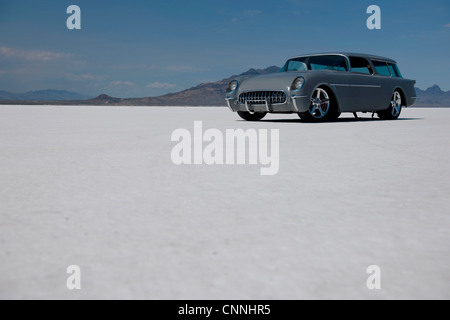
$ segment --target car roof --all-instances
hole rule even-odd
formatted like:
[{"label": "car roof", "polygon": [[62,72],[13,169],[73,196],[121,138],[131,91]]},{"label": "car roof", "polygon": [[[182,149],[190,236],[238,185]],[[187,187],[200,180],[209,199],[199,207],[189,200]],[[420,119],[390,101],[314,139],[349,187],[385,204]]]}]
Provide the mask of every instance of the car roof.
[{"label": "car roof", "polygon": [[299,55],[292,58],[295,58],[311,56],[332,55],[343,55],[348,57],[352,56],[353,57],[360,57],[372,60],[380,60],[393,63],[397,63],[395,60],[385,57],[375,55],[358,53],[342,52],[327,52],[323,53],[319,53],[309,54]]}]

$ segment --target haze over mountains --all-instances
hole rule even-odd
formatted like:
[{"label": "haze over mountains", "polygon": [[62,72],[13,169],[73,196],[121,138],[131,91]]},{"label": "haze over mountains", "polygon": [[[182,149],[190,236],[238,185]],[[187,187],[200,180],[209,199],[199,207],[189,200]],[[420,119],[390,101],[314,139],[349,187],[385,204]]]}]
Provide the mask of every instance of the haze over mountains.
[{"label": "haze over mountains", "polygon": [[415,87],[418,98],[416,104],[413,106],[420,107],[450,107],[450,91],[444,91],[436,84],[426,90],[422,90]]},{"label": "haze over mountains", "polygon": [[77,93],[64,90],[41,90],[37,91],[30,91],[23,93],[13,93],[5,91],[0,91],[0,100],[35,100],[39,101],[52,100],[84,100],[92,98],[92,97],[85,95]]},{"label": "haze over mountains", "polygon": [[[231,77],[214,82],[204,83],[194,87],[178,92],[155,97],[133,98],[117,98],[102,94],[97,97],[93,98],[78,93],[61,90],[52,90],[32,91],[20,94],[16,94],[4,91],[0,91],[0,104],[39,104],[62,105],[101,105],[134,106],[225,106],[224,95],[225,97],[225,89],[228,84],[236,75],[231,76]],[[425,90],[416,88],[418,99],[414,107],[450,107],[450,91],[444,92],[437,84]],[[239,75],[258,75],[278,72],[281,68],[272,66],[265,69],[251,69]]]}]

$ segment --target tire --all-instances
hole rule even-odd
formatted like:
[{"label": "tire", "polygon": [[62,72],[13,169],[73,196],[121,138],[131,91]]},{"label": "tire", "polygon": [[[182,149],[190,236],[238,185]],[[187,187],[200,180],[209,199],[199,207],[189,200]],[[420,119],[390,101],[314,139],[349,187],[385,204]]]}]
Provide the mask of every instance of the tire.
[{"label": "tire", "polygon": [[337,110],[337,104],[333,100],[331,95],[327,89],[321,88],[319,87],[314,90],[311,100],[311,104],[307,112],[298,113],[299,117],[304,121],[311,122],[332,121],[337,119],[341,115]]},{"label": "tire", "polygon": [[336,111],[332,111],[329,116],[327,120],[330,121],[335,121],[340,117],[341,113],[341,112]]},{"label": "tire", "polygon": [[258,121],[264,118],[267,114],[268,113],[254,113],[238,111],[238,115],[243,119],[247,121]]},{"label": "tire", "polygon": [[383,120],[393,120],[398,119],[401,113],[403,104],[402,96],[399,91],[395,90],[393,94],[391,102],[390,101],[390,106],[385,110],[377,112],[379,118]]}]

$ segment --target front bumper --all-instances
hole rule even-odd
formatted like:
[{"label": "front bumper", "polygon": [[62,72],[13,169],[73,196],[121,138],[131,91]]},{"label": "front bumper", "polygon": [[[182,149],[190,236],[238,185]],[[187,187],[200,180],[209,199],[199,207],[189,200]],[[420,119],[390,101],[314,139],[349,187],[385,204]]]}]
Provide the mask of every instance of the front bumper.
[{"label": "front bumper", "polygon": [[239,112],[237,111],[256,113],[254,112],[281,113],[295,113],[304,112],[308,110],[310,106],[310,97],[306,95],[292,95],[287,97],[286,102],[282,103],[271,104],[267,100],[262,104],[253,104],[247,101],[244,103],[239,102],[238,97],[228,97],[225,99],[230,110],[234,112]]}]

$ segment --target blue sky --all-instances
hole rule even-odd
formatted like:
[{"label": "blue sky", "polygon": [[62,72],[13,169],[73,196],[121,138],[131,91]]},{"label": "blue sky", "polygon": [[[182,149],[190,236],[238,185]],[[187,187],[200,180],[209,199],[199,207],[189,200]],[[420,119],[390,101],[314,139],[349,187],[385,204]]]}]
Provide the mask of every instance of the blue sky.
[{"label": "blue sky", "polygon": [[[401,0],[342,1],[328,0],[305,1],[301,0],[251,1],[221,0],[150,1],[138,0],[123,1],[83,0],[0,0],[0,90],[16,92],[46,89],[61,89],[93,95],[104,93],[119,97],[153,96],[188,88],[203,82],[214,81],[254,68],[263,68],[273,65],[281,66],[289,57],[305,53],[329,51],[347,51],[379,54],[397,60],[404,77],[416,79],[419,87],[426,88],[436,83],[446,90],[450,90],[450,0],[411,1]],[[368,30],[366,8],[372,4],[380,5],[382,12],[382,30]],[[73,4],[80,6],[82,13],[82,30],[68,30],[66,8]]]}]

